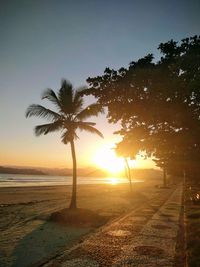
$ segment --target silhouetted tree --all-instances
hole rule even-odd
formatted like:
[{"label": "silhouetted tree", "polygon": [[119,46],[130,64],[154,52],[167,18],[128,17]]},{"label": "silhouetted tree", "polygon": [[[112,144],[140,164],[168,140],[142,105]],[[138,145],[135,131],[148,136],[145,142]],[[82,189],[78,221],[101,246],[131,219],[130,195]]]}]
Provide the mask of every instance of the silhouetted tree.
[{"label": "silhouetted tree", "polygon": [[131,135],[131,139],[128,135],[128,133],[127,132],[125,136],[124,134],[124,130],[119,131],[115,132],[115,134],[117,133],[122,135],[123,137],[122,141],[117,144],[115,150],[117,155],[124,158],[125,166],[125,173],[128,180],[129,180],[131,194],[132,192],[132,178],[131,171],[128,160],[133,160],[135,159],[137,154],[142,150],[142,142],[140,134],[142,129],[137,129],[138,131],[135,130],[133,134],[132,132]]},{"label": "silhouetted tree", "polygon": [[72,209],[76,209],[77,180],[77,165],[76,158],[74,141],[78,138],[77,134],[77,130],[84,130],[98,135],[103,138],[103,134],[94,127],[95,123],[91,122],[85,121],[84,120],[92,116],[97,116],[99,112],[102,112],[102,107],[98,104],[92,104],[83,109],[83,98],[80,93],[82,91],[75,91],[73,88],[71,83],[65,80],[62,80],[61,87],[57,94],[51,89],[47,89],[43,94],[42,99],[47,99],[56,106],[57,112],[53,111],[42,106],[33,104],[29,106],[26,112],[26,117],[37,116],[51,121],[50,123],[36,126],[35,131],[36,137],[43,134],[45,135],[51,132],[60,131],[62,132],[61,139],[64,144],[70,144],[73,163],[73,178],[72,191],[71,202],[69,207]]},{"label": "silhouetted tree", "polygon": [[[158,48],[162,54],[161,58],[157,63],[153,62],[153,55],[149,54],[135,62],[131,62],[128,68],[121,68],[117,70],[106,68],[103,75],[92,78],[88,78],[89,88],[83,92],[87,95],[91,94],[97,98],[99,104],[108,108],[108,121],[112,123],[121,122],[121,129],[119,132],[123,138],[123,142],[136,143],[140,143],[140,149],[146,151],[148,155],[154,155],[163,167],[167,166],[167,162],[169,157],[179,158],[179,161],[185,162],[187,157],[193,149],[199,151],[194,147],[200,147],[199,142],[193,133],[195,132],[200,133],[199,129],[200,103],[200,36],[194,36],[194,37],[183,39],[180,44],[172,40],[166,43],[161,43]],[[134,131],[141,133],[140,137],[134,135]],[[167,137],[165,141],[161,137],[167,133]],[[127,149],[131,156],[131,147]],[[185,144],[183,140],[191,140]],[[172,140],[178,140],[177,144]]]}]

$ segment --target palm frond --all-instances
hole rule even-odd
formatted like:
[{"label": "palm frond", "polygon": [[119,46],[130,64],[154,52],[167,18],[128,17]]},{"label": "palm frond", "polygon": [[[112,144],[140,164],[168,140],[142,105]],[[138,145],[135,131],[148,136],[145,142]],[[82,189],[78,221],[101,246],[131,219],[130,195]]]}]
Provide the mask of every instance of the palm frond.
[{"label": "palm frond", "polygon": [[66,80],[62,80],[61,85],[61,87],[58,93],[58,97],[61,107],[62,111],[66,114],[72,114],[74,110],[73,107],[73,88],[72,84],[68,81]]},{"label": "palm frond", "polygon": [[56,105],[56,107],[60,109],[61,108],[59,100],[55,93],[52,89],[48,88],[42,93],[42,99],[46,99],[45,98],[52,102],[52,103]]},{"label": "palm frond", "polygon": [[77,123],[83,123],[91,126],[95,126],[97,124],[93,122],[87,122],[89,121],[85,122],[80,122],[80,121]]},{"label": "palm frond", "polygon": [[65,144],[66,144],[75,139],[79,139],[79,138],[75,132],[74,130],[73,132],[68,130],[64,132],[61,136],[61,141]]},{"label": "palm frond", "polygon": [[26,117],[37,116],[51,121],[51,123],[36,126],[35,131],[36,137],[43,134],[45,135],[51,132],[60,130],[64,130],[61,137],[62,141],[66,144],[71,141],[78,138],[76,131],[78,129],[87,131],[98,135],[103,138],[103,134],[93,126],[97,125],[95,123],[88,121],[84,122],[83,120],[91,116],[97,116],[99,112],[103,112],[103,108],[98,104],[94,104],[90,105],[84,109],[82,109],[83,103],[83,95],[80,93],[87,88],[82,87],[75,91],[74,91],[71,83],[66,80],[62,80],[61,87],[57,95],[52,89],[46,89],[42,95],[42,99],[46,98],[52,102],[58,108],[58,112],[55,112],[40,105],[36,105],[34,104],[29,106],[26,111]]},{"label": "palm frond", "polygon": [[83,105],[83,96],[79,93],[85,88],[87,87],[84,86],[82,87],[80,87],[75,91],[73,100],[74,110],[74,114],[75,114],[81,111],[81,109]]},{"label": "palm frond", "polygon": [[50,132],[58,131],[58,130],[62,129],[63,125],[62,127],[62,121],[58,121],[51,123],[47,124],[39,125],[35,127],[35,135],[38,136],[42,135],[43,134],[45,135],[49,133]]},{"label": "palm frond", "polygon": [[99,104],[92,104],[88,106],[79,113],[76,115],[76,119],[81,120],[87,119],[88,118],[92,116],[96,116],[100,113],[103,113],[103,109],[101,105]]},{"label": "palm frond", "polygon": [[40,105],[33,104],[31,105],[27,108],[25,115],[27,117],[25,118],[35,116],[42,118],[45,118],[49,120],[55,121],[61,119],[61,116],[57,113]]},{"label": "palm frond", "polygon": [[84,122],[77,122],[77,128],[81,130],[81,131],[84,130],[88,132],[93,133],[98,135],[102,138],[104,138],[103,134],[98,130],[92,126],[91,126]]}]

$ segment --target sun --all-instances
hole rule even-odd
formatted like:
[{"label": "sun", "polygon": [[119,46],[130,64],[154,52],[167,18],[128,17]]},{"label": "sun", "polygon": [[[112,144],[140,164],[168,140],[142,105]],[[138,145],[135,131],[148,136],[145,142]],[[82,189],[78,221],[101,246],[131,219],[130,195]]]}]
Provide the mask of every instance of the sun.
[{"label": "sun", "polygon": [[115,178],[110,178],[108,181],[109,184],[116,185],[119,183],[119,179]]},{"label": "sun", "polygon": [[96,152],[93,158],[95,164],[99,167],[107,171],[111,174],[115,174],[115,175],[124,170],[124,162],[123,158],[117,157],[114,150],[113,151],[112,146],[105,146],[96,151]]}]

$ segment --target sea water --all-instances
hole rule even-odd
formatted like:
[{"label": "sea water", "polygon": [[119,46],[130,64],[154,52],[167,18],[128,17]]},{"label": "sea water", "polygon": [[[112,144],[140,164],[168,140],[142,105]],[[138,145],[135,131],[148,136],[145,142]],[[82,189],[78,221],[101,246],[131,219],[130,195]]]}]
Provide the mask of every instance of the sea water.
[{"label": "sea water", "polygon": [[[0,187],[6,187],[37,186],[44,186],[65,185],[71,185],[72,183],[72,177],[70,176],[56,176],[42,175],[12,174],[0,174]],[[77,183],[80,184],[113,184],[124,183],[128,183],[128,181],[126,178],[110,177],[78,177],[77,179]],[[135,180],[132,182],[141,182],[141,180]]]}]

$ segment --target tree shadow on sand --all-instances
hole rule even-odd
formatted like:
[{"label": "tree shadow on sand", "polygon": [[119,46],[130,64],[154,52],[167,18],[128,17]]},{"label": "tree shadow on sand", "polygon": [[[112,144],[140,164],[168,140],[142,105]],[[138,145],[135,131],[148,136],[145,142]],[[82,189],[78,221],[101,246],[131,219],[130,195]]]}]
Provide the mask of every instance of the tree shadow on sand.
[{"label": "tree shadow on sand", "polygon": [[77,238],[87,233],[91,230],[91,227],[78,228],[62,225],[49,221],[42,224],[33,231],[28,234],[22,239],[19,242],[13,251],[12,256],[12,262],[11,267],[26,267],[38,262],[45,258],[55,254],[67,245],[71,245]]}]

